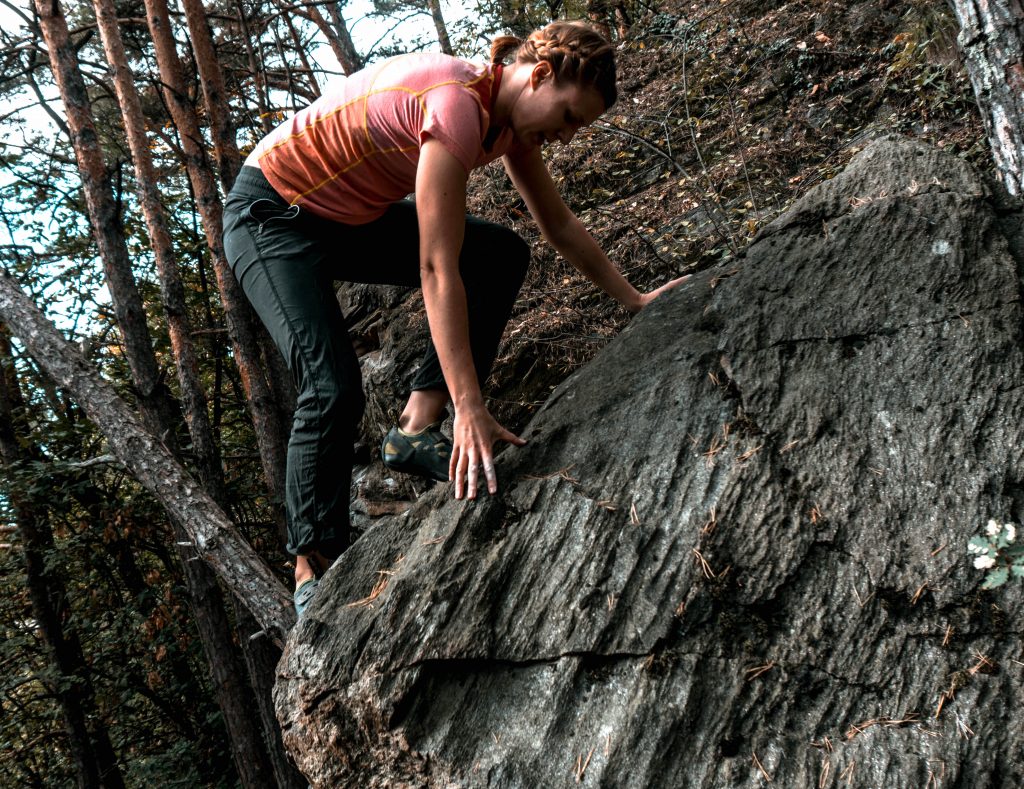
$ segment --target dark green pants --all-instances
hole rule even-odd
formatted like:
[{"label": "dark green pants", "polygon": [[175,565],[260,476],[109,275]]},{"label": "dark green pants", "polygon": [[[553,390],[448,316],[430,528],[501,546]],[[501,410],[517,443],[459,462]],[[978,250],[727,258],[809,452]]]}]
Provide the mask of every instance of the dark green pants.
[{"label": "dark green pants", "polygon": [[[349,501],[354,433],[364,408],[361,374],[333,288],[333,281],[419,286],[419,229],[414,204],[405,200],[391,206],[381,218],[365,225],[346,225],[315,217],[278,197],[258,168],[244,167],[225,205],[224,249],[237,279],[287,362],[297,390],[297,403],[288,450],[286,477],[286,505],[290,552],[303,555],[315,549],[331,558],[345,549],[349,538]],[[459,266],[466,292],[472,355],[479,381],[485,381],[530,260],[529,246],[511,230],[468,215]],[[413,384],[414,389],[446,389],[434,344],[430,343]]]}]

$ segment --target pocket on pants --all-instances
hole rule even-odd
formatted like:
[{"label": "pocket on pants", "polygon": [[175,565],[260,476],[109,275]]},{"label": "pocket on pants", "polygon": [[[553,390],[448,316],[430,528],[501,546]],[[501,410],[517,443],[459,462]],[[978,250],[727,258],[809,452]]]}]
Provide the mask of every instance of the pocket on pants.
[{"label": "pocket on pants", "polygon": [[262,198],[256,200],[243,210],[242,214],[244,218],[253,221],[257,224],[257,234],[260,234],[268,223],[282,221],[287,222],[299,216],[301,209],[299,205],[285,205],[270,199]]}]

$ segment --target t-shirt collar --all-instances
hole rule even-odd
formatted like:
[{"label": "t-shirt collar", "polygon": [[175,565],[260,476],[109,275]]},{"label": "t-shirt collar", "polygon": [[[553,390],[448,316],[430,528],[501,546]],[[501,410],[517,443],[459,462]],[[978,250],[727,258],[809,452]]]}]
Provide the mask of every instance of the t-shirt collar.
[{"label": "t-shirt collar", "polygon": [[489,152],[492,148],[503,130],[501,127],[493,125],[494,111],[496,100],[502,77],[503,71],[503,64],[499,63],[493,66],[492,73],[492,82],[490,92],[488,111],[488,116],[491,124],[487,131],[483,143],[484,150]]}]

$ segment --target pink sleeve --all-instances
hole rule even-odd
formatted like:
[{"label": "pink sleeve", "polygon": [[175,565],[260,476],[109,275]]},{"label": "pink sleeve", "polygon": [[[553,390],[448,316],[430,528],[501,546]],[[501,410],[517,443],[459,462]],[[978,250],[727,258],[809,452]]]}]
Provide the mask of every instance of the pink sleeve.
[{"label": "pink sleeve", "polygon": [[430,90],[424,97],[425,111],[423,125],[420,134],[420,146],[429,137],[436,139],[462,164],[468,174],[473,167],[479,155],[484,134],[480,104],[474,93],[459,85],[448,85]]}]

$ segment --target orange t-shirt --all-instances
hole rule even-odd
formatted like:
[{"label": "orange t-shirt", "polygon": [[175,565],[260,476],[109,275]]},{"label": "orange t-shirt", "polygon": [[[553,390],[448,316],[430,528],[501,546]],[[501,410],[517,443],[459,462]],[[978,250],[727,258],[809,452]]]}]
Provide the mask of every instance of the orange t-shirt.
[{"label": "orange t-shirt", "polygon": [[414,54],[396,57],[371,66],[338,81],[316,101],[281,124],[261,141],[255,150],[262,172],[277,192],[292,204],[299,204],[316,215],[347,224],[363,224],[381,216],[389,205],[413,192],[420,147],[430,136],[440,141],[468,172],[505,154],[513,141],[512,131],[504,128],[487,151],[482,145],[488,130],[495,83],[501,77],[493,69],[441,54]]}]

